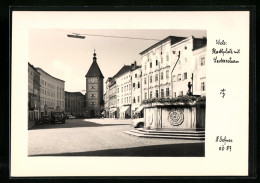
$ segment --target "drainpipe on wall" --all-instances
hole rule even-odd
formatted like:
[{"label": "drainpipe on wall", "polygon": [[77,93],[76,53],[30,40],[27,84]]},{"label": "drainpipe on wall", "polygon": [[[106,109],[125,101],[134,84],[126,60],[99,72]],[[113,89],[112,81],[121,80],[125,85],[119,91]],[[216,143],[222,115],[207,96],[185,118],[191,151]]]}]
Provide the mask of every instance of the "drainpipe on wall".
[{"label": "drainpipe on wall", "polygon": [[131,80],[130,78],[131,82],[130,80],[131,84],[131,108],[130,106],[131,119],[133,117],[132,113],[132,109],[133,103],[132,102],[133,98],[132,93],[133,89],[132,82],[132,73],[131,76]]},{"label": "drainpipe on wall", "polygon": [[[159,81],[159,86],[158,97],[159,99],[160,93],[160,77],[161,79],[160,72],[160,63],[161,61],[159,63],[159,75],[158,73]],[[161,59],[162,61],[162,51],[161,53]]]},{"label": "drainpipe on wall", "polygon": [[[149,76],[151,75],[147,74],[148,79],[147,77],[148,81],[147,79],[148,85],[148,91],[147,98],[149,99],[150,94],[149,93],[149,87],[150,77]],[[149,52],[148,54],[148,59],[149,61]],[[148,64],[148,67],[150,67],[150,64]],[[148,63],[149,63],[150,62],[148,62]]]},{"label": "drainpipe on wall", "polygon": [[159,81],[159,85],[158,98],[160,95],[160,79],[161,81],[160,77],[161,79],[160,70],[160,64],[162,60],[162,44],[161,46],[161,50],[160,57],[161,59],[159,63],[159,75],[158,73]]},{"label": "drainpipe on wall", "polygon": [[142,69],[140,69],[140,78],[141,82],[140,80],[141,87],[140,90],[141,88],[141,93],[140,98],[141,103],[140,107],[142,104],[142,90],[143,92],[142,87]]},{"label": "drainpipe on wall", "polygon": [[180,52],[179,50],[178,58],[171,72],[171,83],[172,95],[172,99],[173,97],[173,87],[172,74],[180,58]]},{"label": "drainpipe on wall", "polygon": [[192,82],[192,87],[191,85],[192,89],[192,96],[193,94],[193,72],[192,74],[192,78],[191,76]]}]

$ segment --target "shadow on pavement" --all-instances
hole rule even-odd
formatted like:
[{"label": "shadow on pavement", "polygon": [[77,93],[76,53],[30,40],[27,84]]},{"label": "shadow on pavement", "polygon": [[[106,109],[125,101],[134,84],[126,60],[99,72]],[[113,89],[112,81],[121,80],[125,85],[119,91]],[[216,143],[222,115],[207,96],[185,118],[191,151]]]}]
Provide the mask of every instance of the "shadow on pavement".
[{"label": "shadow on pavement", "polygon": [[160,145],[146,146],[129,148],[119,149],[113,149],[103,150],[84,152],[63,153],[57,154],[47,154],[31,155],[31,157],[34,156],[126,156],[147,157],[205,157],[205,144],[204,142],[202,143],[194,143],[174,144]]},{"label": "shadow on pavement", "polygon": [[70,128],[87,127],[97,127],[112,126],[129,125],[131,124],[119,124],[121,123],[107,124],[97,123],[89,121],[84,121],[84,119],[81,120],[76,120],[74,121],[70,120],[66,120],[65,124],[59,123],[52,124],[48,123],[40,124],[36,125],[30,129],[29,130],[47,129],[65,128]]}]

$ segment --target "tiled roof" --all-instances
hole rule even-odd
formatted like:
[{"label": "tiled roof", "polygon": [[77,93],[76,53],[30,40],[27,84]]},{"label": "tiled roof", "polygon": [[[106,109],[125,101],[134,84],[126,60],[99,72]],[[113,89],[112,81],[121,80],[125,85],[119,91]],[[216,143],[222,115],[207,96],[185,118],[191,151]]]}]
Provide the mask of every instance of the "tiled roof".
[{"label": "tiled roof", "polygon": [[150,50],[158,46],[159,45],[164,44],[162,43],[166,42],[170,40],[171,41],[171,45],[176,43],[182,40],[186,39],[186,37],[169,36],[164,39],[156,43],[143,51],[138,54],[142,54],[141,55]]},{"label": "tiled roof", "polygon": [[100,77],[104,78],[104,77],[96,61],[93,61],[93,62],[86,75],[84,76],[87,77]]},{"label": "tiled roof", "polygon": [[119,71],[118,73],[113,76],[113,78],[119,77],[121,75],[129,71],[131,71],[131,67],[132,69],[131,65],[124,65]]}]

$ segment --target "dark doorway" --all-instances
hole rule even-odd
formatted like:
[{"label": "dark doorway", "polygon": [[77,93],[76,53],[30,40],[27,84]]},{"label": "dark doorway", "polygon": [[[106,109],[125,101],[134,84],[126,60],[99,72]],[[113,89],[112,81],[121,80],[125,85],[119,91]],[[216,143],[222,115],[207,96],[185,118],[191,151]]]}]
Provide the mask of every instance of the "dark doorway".
[{"label": "dark doorway", "polygon": [[95,117],[95,110],[91,110],[90,113],[90,117],[93,118]]}]

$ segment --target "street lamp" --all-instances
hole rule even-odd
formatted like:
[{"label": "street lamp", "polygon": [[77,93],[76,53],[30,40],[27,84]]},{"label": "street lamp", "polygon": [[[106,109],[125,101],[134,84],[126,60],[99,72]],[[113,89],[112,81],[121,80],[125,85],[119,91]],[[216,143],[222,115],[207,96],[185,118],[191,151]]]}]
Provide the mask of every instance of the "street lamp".
[{"label": "street lamp", "polygon": [[85,39],[85,36],[80,35],[75,33],[71,34],[67,34],[67,38],[68,37],[74,38]]}]

